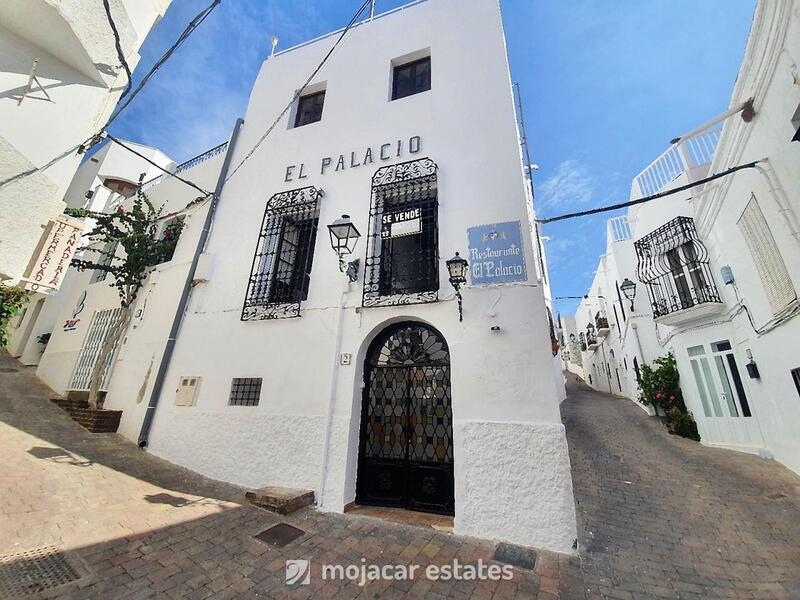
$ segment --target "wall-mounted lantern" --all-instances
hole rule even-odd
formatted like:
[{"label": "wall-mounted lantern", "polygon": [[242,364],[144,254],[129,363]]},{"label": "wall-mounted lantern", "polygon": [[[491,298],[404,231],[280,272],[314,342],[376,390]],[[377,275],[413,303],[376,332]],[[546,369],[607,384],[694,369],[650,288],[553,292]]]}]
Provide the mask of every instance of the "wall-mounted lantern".
[{"label": "wall-mounted lantern", "polygon": [[462,297],[460,291],[460,287],[466,283],[466,275],[468,264],[466,260],[462,258],[457,251],[454,257],[446,261],[446,265],[449,273],[449,281],[454,288],[458,302],[459,318],[459,322],[463,321],[463,316]]},{"label": "wall-mounted lantern", "polygon": [[590,322],[589,321],[586,328],[588,333],[590,337],[594,337],[593,336],[595,330],[595,326]]},{"label": "wall-mounted lantern", "polygon": [[630,302],[630,310],[633,311],[634,309],[634,301],[636,296],[636,292],[637,284],[626,277],[623,282],[620,286],[620,290],[622,291],[624,295]]},{"label": "wall-mounted lantern", "polygon": [[344,257],[353,253],[358,239],[360,238],[360,233],[351,221],[349,215],[343,215],[338,219],[328,226],[332,247],[339,257],[339,265],[340,271],[345,272],[352,283],[358,279],[359,259],[349,262],[344,261]]}]

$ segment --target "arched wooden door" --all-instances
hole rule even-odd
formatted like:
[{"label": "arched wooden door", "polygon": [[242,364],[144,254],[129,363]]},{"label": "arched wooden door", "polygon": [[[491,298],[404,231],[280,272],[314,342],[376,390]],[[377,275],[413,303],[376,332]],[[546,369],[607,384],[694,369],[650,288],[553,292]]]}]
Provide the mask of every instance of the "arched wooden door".
[{"label": "arched wooden door", "polygon": [[405,322],[388,326],[372,343],[366,357],[356,501],[362,504],[405,507],[414,510],[450,514],[454,513],[454,490],[451,395],[449,350],[443,336],[431,327],[417,322]]}]

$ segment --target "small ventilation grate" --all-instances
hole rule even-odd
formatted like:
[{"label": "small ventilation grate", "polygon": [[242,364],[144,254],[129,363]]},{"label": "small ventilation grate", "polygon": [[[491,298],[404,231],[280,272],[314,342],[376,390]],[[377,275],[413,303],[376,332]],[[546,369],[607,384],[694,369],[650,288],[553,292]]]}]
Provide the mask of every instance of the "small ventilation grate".
[{"label": "small ventilation grate", "polygon": [[19,598],[76,581],[82,576],[55,547],[49,546],[8,555],[0,556],[0,598]]},{"label": "small ventilation grate", "polygon": [[255,538],[261,541],[276,547],[283,547],[305,534],[303,530],[292,526],[286,523],[280,523],[256,535]]}]

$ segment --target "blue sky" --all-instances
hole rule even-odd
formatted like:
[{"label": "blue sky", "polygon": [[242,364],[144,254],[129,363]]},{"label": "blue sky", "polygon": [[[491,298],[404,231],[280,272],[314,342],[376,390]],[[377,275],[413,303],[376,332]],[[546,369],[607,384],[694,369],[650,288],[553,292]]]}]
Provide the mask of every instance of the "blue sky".
[{"label": "blue sky", "polygon": [[[532,161],[541,166],[535,174],[537,208],[541,217],[627,200],[633,176],[666,148],[670,140],[726,109],[745,46],[756,0],[501,0],[513,79],[521,84]],[[280,38],[279,50],[344,26],[361,0],[224,0],[111,127],[114,135],[161,148],[179,163],[227,139],[235,118],[244,114],[249,94],[273,34]],[[584,294],[590,284],[599,255],[605,250],[604,223],[610,214],[547,225],[544,230],[555,296]],[[186,24],[210,0],[175,0],[144,43],[134,79],[142,75],[175,39]],[[405,4],[405,0],[378,0],[378,13]],[[571,315],[578,301],[557,301],[556,309]]]}]

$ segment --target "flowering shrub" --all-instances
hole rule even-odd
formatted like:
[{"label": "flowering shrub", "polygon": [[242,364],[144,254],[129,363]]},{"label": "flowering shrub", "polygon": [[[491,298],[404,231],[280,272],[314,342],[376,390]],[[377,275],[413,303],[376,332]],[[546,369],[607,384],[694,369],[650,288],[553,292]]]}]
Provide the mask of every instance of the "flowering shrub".
[{"label": "flowering shrub", "polygon": [[665,417],[665,424],[671,432],[692,439],[699,441],[699,437],[695,421],[686,407],[679,384],[679,375],[674,355],[670,352],[667,356],[657,358],[653,360],[653,366],[645,364],[641,368],[639,401],[644,404],[655,408],[657,413]]}]

